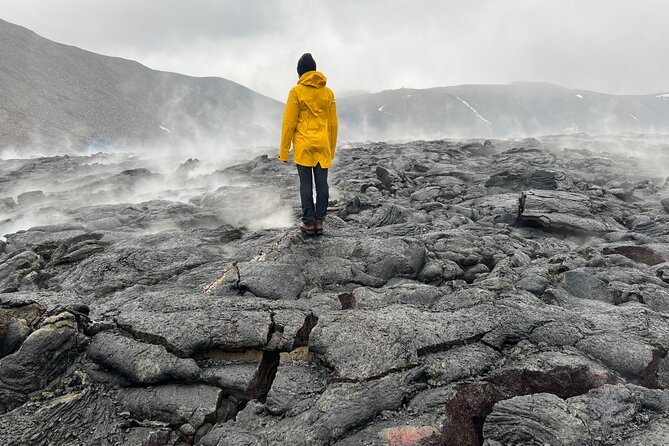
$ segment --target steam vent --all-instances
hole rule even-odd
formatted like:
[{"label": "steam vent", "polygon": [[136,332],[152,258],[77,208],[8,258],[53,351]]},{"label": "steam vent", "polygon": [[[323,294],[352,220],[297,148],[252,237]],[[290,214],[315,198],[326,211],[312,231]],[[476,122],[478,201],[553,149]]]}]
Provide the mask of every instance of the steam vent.
[{"label": "steam vent", "polygon": [[7,160],[0,163],[0,224],[7,235],[0,245],[0,445],[393,445],[575,445],[665,445],[669,443],[669,223],[669,146],[657,142],[575,136],[517,140],[451,140],[358,144],[340,148],[330,179],[331,194],[324,236],[306,237],[295,228],[299,207],[295,169],[267,155],[211,172],[193,158],[166,174],[142,158],[117,155],[65,156]]}]

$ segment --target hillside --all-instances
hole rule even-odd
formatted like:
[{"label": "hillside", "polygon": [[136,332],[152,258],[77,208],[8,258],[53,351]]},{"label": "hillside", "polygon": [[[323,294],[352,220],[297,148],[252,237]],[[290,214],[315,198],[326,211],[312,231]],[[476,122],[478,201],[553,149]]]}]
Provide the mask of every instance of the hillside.
[{"label": "hillside", "polygon": [[109,145],[139,144],[158,141],[170,144],[212,139],[220,143],[265,144],[277,141],[283,107],[281,103],[223,78],[196,78],[178,74],[152,70],[134,61],[101,55],[48,40],[22,27],[0,20],[0,148],[13,147],[21,148],[35,147],[56,151],[101,147]]},{"label": "hillside", "polygon": [[426,89],[400,89],[343,98],[338,101],[338,110],[347,138],[361,140],[370,139],[374,140],[457,137],[499,137],[575,133],[606,134],[626,132],[643,133],[669,133],[669,94],[621,96],[571,89],[544,83],[517,82],[509,85],[467,85]]}]

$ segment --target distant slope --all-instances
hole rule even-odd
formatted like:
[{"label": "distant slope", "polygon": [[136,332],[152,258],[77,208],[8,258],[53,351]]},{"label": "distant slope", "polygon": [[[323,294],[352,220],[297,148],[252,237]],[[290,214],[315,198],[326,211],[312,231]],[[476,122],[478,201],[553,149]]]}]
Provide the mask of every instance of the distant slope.
[{"label": "distant slope", "polygon": [[595,134],[628,132],[669,133],[669,94],[626,96],[611,95],[582,90],[573,90],[546,83],[519,82],[508,85],[469,85],[424,89],[402,89],[338,99],[338,108],[344,137],[348,139],[371,139],[375,140],[453,137],[499,137],[581,132]]},{"label": "distant slope", "polygon": [[159,141],[170,144],[212,138],[216,141],[244,145],[278,143],[283,104],[221,77],[196,78],[178,74],[152,70],[134,61],[100,55],[45,39],[22,27],[0,20],[0,147],[42,147],[56,150],[143,143]]},{"label": "distant slope", "polygon": [[[22,27],[0,20],[0,148],[38,148],[60,152],[64,150],[103,149],[107,146],[128,146],[160,143],[171,145],[198,142],[243,146],[278,144],[283,104],[223,78],[199,78],[152,70],[134,61],[105,56],[48,40]],[[669,94],[621,96],[565,88],[545,83],[518,82],[508,85],[469,85],[423,89],[400,89],[338,98],[341,140],[380,140],[461,137],[501,137],[584,132],[594,134],[629,132],[642,133],[669,133]]]}]

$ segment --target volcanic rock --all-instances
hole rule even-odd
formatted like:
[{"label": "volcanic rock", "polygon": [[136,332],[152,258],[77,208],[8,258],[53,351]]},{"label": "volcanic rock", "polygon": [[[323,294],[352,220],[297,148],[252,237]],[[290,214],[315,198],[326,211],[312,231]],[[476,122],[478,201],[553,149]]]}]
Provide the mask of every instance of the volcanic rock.
[{"label": "volcanic rock", "polygon": [[[584,136],[511,141],[418,141],[402,144],[372,143],[340,148],[330,178],[330,198],[323,236],[305,237],[294,225],[300,214],[296,170],[265,155],[229,167],[179,159],[162,175],[147,159],[114,155],[9,160],[0,167],[0,196],[13,196],[19,184],[40,184],[50,203],[12,209],[12,226],[0,248],[0,444],[225,444],[358,445],[450,444],[461,445],[567,444],[592,446],[660,444],[667,432],[669,367],[669,218],[661,207],[663,166],[609,150],[609,143]],[[58,183],[47,181],[51,172],[59,172]],[[652,154],[661,159],[665,154],[654,145]],[[111,201],[111,190],[126,195]]]},{"label": "volcanic rock", "polygon": [[31,191],[22,193],[17,196],[17,201],[19,206],[28,206],[39,203],[43,202],[47,199],[43,191],[39,190]]}]

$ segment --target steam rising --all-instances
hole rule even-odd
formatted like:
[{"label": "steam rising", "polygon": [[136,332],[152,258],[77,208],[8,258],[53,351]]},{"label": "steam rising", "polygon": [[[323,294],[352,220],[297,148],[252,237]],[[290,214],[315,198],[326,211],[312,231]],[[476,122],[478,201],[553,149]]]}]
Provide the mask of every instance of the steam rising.
[{"label": "steam rising", "polygon": [[[6,149],[0,169],[0,176],[13,179],[0,184],[0,199],[6,197],[19,206],[0,204],[0,235],[47,224],[78,223],[95,230],[119,229],[125,226],[124,215],[144,214],[154,215],[151,225],[139,224],[122,229],[147,232],[203,226],[215,227],[224,223],[256,229],[291,226],[295,219],[293,204],[280,195],[274,186],[241,182],[222,171],[227,167],[246,160],[267,149],[260,148],[231,151],[221,150],[220,145],[201,146],[196,158],[188,146],[182,152],[173,147],[162,150],[148,147],[139,148],[133,152],[98,153],[90,155],[63,155],[39,157],[37,151],[31,152],[31,158],[14,158],[15,152]],[[22,196],[29,191],[43,191],[44,198]]]},{"label": "steam rising", "polygon": [[[80,223],[94,230],[127,230],[149,232],[197,227],[215,227],[223,223],[247,227],[252,230],[292,226],[296,222],[298,207],[297,176],[287,176],[288,191],[279,190],[275,185],[254,184],[224,170],[228,167],[246,161],[262,153],[268,153],[267,166],[286,169],[286,174],[294,174],[293,166],[286,166],[274,160],[276,149],[264,147],[252,149],[224,150],[214,142],[200,147],[195,158],[192,145],[182,149],[141,147],[132,152],[120,151],[87,155],[63,155],[47,157],[11,158],[16,152],[4,151],[0,171],[0,176],[12,180],[0,183],[0,198],[9,197],[20,205],[14,208],[0,207],[0,234],[6,234],[36,226],[60,223]],[[588,150],[601,157],[623,159],[639,178],[663,186],[669,175],[669,136],[627,135],[599,137],[576,134],[541,137],[541,147],[558,152],[562,150]],[[124,215],[161,215],[149,225],[135,224],[124,228]],[[46,199],[20,200],[21,193],[42,190]],[[340,150],[353,150],[354,145],[341,144]],[[528,144],[526,140],[519,140],[515,145],[522,146]]]}]

